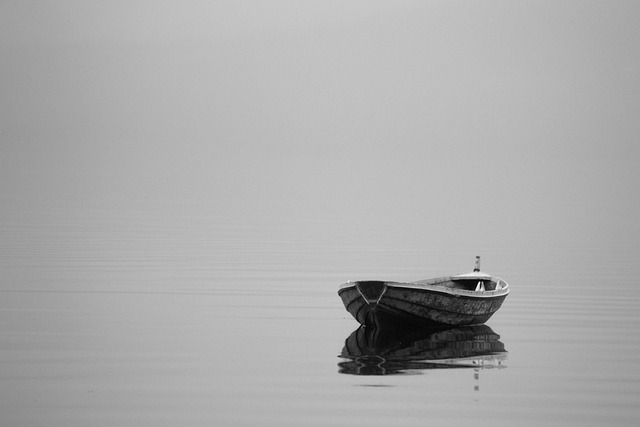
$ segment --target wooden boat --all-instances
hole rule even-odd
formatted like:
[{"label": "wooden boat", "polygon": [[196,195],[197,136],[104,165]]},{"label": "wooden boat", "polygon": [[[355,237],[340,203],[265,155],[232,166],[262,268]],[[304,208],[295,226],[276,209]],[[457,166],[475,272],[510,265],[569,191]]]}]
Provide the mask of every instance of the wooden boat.
[{"label": "wooden boat", "polygon": [[487,325],[473,325],[453,328],[445,330],[418,329],[408,330],[387,329],[381,330],[361,326],[347,338],[340,356],[344,361],[338,363],[340,373],[359,375],[378,375],[401,374],[411,371],[432,369],[467,368],[479,369],[494,368],[504,368],[503,362],[508,356],[504,345],[500,340],[500,336]]},{"label": "wooden boat", "polygon": [[405,323],[430,328],[449,328],[455,326],[481,324],[486,322],[501,306],[509,292],[509,285],[503,280],[495,276],[480,271],[480,257],[476,257],[475,267],[472,272],[453,276],[447,276],[407,283],[373,280],[348,282],[340,286],[338,292],[346,308],[360,324],[379,327],[389,324]]}]

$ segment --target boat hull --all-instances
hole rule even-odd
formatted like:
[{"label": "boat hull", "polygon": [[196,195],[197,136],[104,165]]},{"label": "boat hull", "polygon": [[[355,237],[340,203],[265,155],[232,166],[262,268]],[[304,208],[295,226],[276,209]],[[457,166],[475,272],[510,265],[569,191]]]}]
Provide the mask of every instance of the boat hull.
[{"label": "boat hull", "polygon": [[360,324],[377,326],[402,324],[402,323],[431,328],[444,328],[453,326],[472,325],[485,323],[501,306],[508,293],[508,288],[484,292],[477,292],[444,286],[453,282],[447,277],[429,284],[405,283],[374,281],[353,282],[343,285],[338,292],[346,308]]}]

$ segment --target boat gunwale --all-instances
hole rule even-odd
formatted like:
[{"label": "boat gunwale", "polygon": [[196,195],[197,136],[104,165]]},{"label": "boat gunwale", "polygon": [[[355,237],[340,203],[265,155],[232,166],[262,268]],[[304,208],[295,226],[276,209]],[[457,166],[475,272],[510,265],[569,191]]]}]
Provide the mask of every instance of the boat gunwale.
[{"label": "boat gunwale", "polygon": [[[443,276],[445,277],[416,282],[398,282],[378,280],[369,280],[355,281],[344,283],[339,287],[338,292],[354,287],[361,282],[373,281],[384,283],[387,287],[419,290],[436,292],[456,296],[461,296],[473,298],[493,298],[501,296],[505,296],[509,294],[509,286],[507,282],[495,276],[490,276],[490,278],[483,280],[489,280],[498,283],[502,283],[502,288],[498,290],[480,291],[453,288],[438,284],[443,282],[454,281],[455,276]],[[430,283],[419,283],[421,282],[432,282]]]}]

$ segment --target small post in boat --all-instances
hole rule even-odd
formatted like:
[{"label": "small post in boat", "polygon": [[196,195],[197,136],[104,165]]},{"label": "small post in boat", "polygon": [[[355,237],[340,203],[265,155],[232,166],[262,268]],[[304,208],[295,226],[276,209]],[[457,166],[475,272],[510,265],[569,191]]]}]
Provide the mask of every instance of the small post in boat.
[{"label": "small post in boat", "polygon": [[476,256],[475,266],[473,271],[475,272],[479,272],[480,270],[480,256]]}]

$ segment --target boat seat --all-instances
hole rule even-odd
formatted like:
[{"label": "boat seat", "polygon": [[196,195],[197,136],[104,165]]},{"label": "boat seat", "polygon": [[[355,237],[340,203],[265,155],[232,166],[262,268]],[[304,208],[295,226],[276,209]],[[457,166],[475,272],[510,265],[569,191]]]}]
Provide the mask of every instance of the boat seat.
[{"label": "boat seat", "polygon": [[483,281],[479,281],[475,289],[475,291],[485,291],[484,283]]}]

